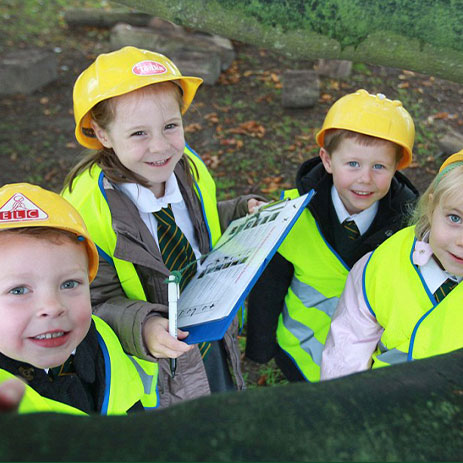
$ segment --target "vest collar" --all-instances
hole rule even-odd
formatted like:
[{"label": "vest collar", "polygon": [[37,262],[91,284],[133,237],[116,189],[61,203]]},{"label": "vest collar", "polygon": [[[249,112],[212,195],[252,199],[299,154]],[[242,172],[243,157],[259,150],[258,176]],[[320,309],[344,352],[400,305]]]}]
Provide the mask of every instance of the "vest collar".
[{"label": "vest collar", "polygon": [[[141,218],[135,204],[123,193],[112,185],[107,178],[103,176],[103,187],[105,191],[112,218],[112,224],[116,237],[116,244],[114,252],[114,257],[153,269],[168,276],[169,271],[162,261],[162,257],[153,237]],[[195,193],[189,186],[182,161],[181,160],[173,170],[178,183],[178,187],[189,212],[201,253],[205,255],[209,250],[208,232],[202,216],[202,210]]]},{"label": "vest collar", "polygon": [[103,184],[112,218],[112,226],[116,235],[116,245],[114,251],[114,257],[153,269],[168,276],[168,271],[162,261],[161,255],[151,234],[142,220],[134,203],[121,191],[113,186],[106,177],[104,177]]}]

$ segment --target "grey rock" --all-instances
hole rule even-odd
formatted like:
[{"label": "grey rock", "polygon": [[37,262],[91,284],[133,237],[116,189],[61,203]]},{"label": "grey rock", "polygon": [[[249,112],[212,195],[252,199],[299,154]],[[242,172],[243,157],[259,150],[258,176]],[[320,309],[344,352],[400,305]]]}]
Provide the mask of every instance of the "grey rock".
[{"label": "grey rock", "polygon": [[58,73],[57,69],[58,65],[56,55],[52,52],[39,49],[23,49],[10,52],[0,59],[0,96],[4,96],[18,94],[29,94],[49,83],[56,80]]},{"label": "grey rock", "polygon": [[283,85],[282,90],[282,106],[286,108],[302,108],[314,106],[318,101],[320,94],[320,82],[316,72],[312,70],[288,70],[283,73],[282,81]]},{"label": "grey rock", "polygon": [[164,27],[158,30],[157,28],[143,28],[135,27],[125,24],[118,24],[112,28],[110,38],[110,45],[112,49],[117,49],[127,45],[131,45],[137,47],[156,51],[170,57],[176,52],[180,50],[195,51],[207,53],[211,55],[217,55],[219,58],[221,70],[227,70],[235,57],[235,53],[230,40],[217,36],[199,33],[190,33],[179,27],[175,27],[170,30]]},{"label": "grey rock", "polygon": [[324,76],[335,78],[347,78],[351,74],[352,66],[352,62],[345,60],[339,60],[319,59],[318,61],[317,70],[318,74]]},{"label": "grey rock", "polygon": [[217,81],[221,73],[220,60],[219,55],[207,53],[200,51],[178,50],[169,56],[178,67],[182,75],[186,75],[200,77],[204,80],[204,84],[209,85],[214,85]]},{"label": "grey rock", "polygon": [[463,149],[463,134],[449,127],[446,132],[438,141],[439,146],[446,155],[449,155],[457,152]]}]

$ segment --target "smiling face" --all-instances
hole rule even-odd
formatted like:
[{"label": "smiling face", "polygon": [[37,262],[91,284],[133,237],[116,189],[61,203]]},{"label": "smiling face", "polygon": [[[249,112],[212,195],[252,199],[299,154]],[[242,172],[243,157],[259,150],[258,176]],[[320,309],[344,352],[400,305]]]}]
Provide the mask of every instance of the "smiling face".
[{"label": "smiling face", "polygon": [[24,234],[11,234],[7,232],[0,232],[0,250],[2,257],[2,264],[0,268],[0,352],[13,359],[28,363],[38,368],[49,368],[58,366],[65,362],[87,334],[91,323],[91,309],[89,289],[87,255],[83,243],[72,242],[66,237],[59,237],[56,243],[43,238],[39,238]]},{"label": "smiling face", "polygon": [[171,83],[162,83],[139,89],[112,99],[114,118],[104,130],[94,122],[92,124],[96,135],[100,142],[107,148],[112,148],[120,161],[127,169],[145,178],[149,182],[150,188],[157,197],[163,196],[166,181],[170,176],[183,154],[185,143],[178,89]]},{"label": "smiling face", "polygon": [[429,242],[435,255],[444,269],[451,274],[458,276],[463,276],[463,200],[452,200],[448,199],[447,201],[441,201],[435,208],[430,219],[431,225],[429,238]]},{"label": "smiling face", "polygon": [[351,214],[356,214],[368,208],[375,202],[383,198],[389,190],[391,182],[397,168],[396,149],[394,144],[386,141],[368,145],[361,144],[353,138],[345,138],[331,154],[324,148],[320,148],[320,155],[326,171],[333,175],[333,183],[347,211]]}]

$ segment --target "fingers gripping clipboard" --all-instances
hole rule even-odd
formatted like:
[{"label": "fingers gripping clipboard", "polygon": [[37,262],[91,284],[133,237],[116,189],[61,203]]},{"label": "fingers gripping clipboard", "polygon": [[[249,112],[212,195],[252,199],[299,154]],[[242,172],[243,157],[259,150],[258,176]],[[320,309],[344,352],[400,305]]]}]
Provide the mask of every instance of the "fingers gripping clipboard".
[{"label": "fingers gripping clipboard", "polygon": [[286,199],[270,203],[260,208],[258,212],[236,220],[232,222],[211,251],[199,266],[196,274],[184,289],[178,302],[178,327],[191,333],[184,341],[190,344],[221,339],[253,286],[276,251],[314,194],[314,190],[295,199]]}]

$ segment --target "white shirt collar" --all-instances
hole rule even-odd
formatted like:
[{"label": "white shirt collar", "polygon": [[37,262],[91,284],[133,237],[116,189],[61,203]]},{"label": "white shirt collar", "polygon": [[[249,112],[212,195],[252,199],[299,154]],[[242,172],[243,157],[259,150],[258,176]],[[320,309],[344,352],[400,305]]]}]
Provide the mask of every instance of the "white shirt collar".
[{"label": "white shirt collar", "polygon": [[[76,349],[74,349],[71,353],[70,357],[75,355],[76,351]],[[45,373],[48,374],[48,373],[50,369],[51,368],[44,368]]]},{"label": "white shirt collar", "polygon": [[159,198],[158,199],[150,189],[135,183],[127,183],[119,184],[118,187],[122,192],[126,194],[137,207],[139,211],[147,213],[157,212],[162,208],[167,207],[168,204],[179,203],[183,201],[183,198],[175,175],[172,173],[165,185],[165,195]]},{"label": "white shirt collar", "polygon": [[331,198],[339,221],[342,223],[347,219],[355,221],[361,235],[362,235],[367,231],[374,219],[376,215],[378,208],[378,201],[376,201],[368,208],[360,212],[361,213],[351,215],[346,209],[334,185],[333,185],[331,189]]},{"label": "white shirt collar", "polygon": [[415,244],[415,249],[412,258],[414,264],[419,266],[422,275],[431,293],[433,293],[449,278],[459,284],[463,279],[463,277],[456,276],[442,269],[434,258],[431,247],[428,242],[429,234],[428,232],[423,239],[423,241],[417,241]]}]

